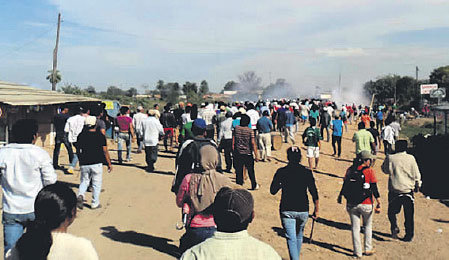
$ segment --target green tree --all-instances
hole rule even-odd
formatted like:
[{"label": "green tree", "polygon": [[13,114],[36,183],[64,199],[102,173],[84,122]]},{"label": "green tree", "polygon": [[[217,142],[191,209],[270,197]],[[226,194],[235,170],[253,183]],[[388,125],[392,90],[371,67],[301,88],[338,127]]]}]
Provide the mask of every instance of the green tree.
[{"label": "green tree", "polygon": [[202,96],[209,93],[209,88],[208,84],[206,80],[204,80],[200,83],[200,87],[199,94]]},{"label": "green tree", "polygon": [[[449,94],[448,90],[449,86],[449,66],[444,66],[435,69],[432,71],[429,77],[431,85],[432,84],[438,84],[439,88],[445,88],[447,92]],[[446,99],[448,99],[449,97],[447,94]]]},{"label": "green tree", "polygon": [[88,86],[85,90],[87,93],[92,94],[96,94],[96,90],[95,87],[91,86]]},{"label": "green tree", "polygon": [[254,100],[258,98],[259,93],[263,91],[263,88],[261,84],[262,80],[254,71],[248,71],[238,76],[239,81],[238,88],[238,95],[240,98]]},{"label": "green tree", "polygon": [[179,85],[176,81],[175,83],[168,83],[164,85],[166,90],[166,101],[173,104],[178,102],[180,93],[180,89],[181,90]]},{"label": "green tree", "polygon": [[182,90],[185,95],[193,94],[197,94],[198,92],[198,88],[196,84],[197,83],[192,83],[188,81],[183,84]]},{"label": "green tree", "polygon": [[232,81],[228,81],[225,85],[223,89],[223,93],[225,91],[232,91],[236,90],[237,86],[237,83],[231,80]]},{"label": "green tree", "polygon": [[52,69],[48,71],[49,75],[45,78],[48,80],[49,80],[52,85],[52,90],[56,90],[56,85],[61,81],[62,77],[59,71],[60,70],[55,70],[54,74]]},{"label": "green tree", "polygon": [[125,92],[121,89],[115,86],[109,86],[106,92],[106,97],[110,99],[118,99],[120,97],[125,95]]},{"label": "green tree", "polygon": [[75,85],[69,84],[64,85],[66,86],[61,87],[61,91],[66,94],[81,95],[83,94],[83,92],[81,88]]},{"label": "green tree", "polygon": [[137,89],[133,87],[132,87],[126,91],[125,94],[125,95],[129,97],[133,97],[137,95],[138,93]]}]

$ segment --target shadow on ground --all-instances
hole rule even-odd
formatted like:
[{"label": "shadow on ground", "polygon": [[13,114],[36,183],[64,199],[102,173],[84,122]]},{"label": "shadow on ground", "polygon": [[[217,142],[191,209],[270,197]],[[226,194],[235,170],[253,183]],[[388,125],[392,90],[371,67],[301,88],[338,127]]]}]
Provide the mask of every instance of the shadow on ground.
[{"label": "shadow on ground", "polygon": [[[129,163],[121,163],[121,164],[115,161],[113,161],[112,164],[115,165],[127,167],[132,167],[140,169],[145,171],[147,167],[145,166]],[[171,171],[161,171],[155,170],[148,174],[157,174],[166,175],[170,175],[174,176],[176,174]]]},{"label": "shadow on ground", "polygon": [[120,231],[115,227],[113,226],[101,227],[102,235],[114,241],[136,245],[138,246],[149,247],[166,254],[176,258],[180,258],[178,247],[172,244],[173,240],[161,237],[158,237],[137,232],[133,231]]},{"label": "shadow on ground", "polygon": [[322,174],[320,175],[325,175],[335,178],[343,179],[344,178],[335,174],[323,172],[318,170],[314,170],[313,173]]}]

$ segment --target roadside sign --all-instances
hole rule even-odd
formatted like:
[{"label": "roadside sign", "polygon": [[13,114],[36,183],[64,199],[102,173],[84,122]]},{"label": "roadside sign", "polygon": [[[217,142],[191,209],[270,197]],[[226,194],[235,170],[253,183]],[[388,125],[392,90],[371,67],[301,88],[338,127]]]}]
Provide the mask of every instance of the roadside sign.
[{"label": "roadside sign", "polygon": [[447,97],[446,96],[446,89],[444,88],[440,88],[432,90],[431,89],[430,96],[432,98],[439,98],[439,99]]},{"label": "roadside sign", "polygon": [[431,90],[438,89],[438,84],[421,84],[420,86],[421,94],[430,94]]}]

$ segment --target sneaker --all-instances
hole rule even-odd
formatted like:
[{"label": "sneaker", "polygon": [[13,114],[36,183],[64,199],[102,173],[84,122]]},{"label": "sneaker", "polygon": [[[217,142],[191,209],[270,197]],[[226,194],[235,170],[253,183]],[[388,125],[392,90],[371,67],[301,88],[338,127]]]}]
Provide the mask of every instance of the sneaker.
[{"label": "sneaker", "polygon": [[97,209],[102,208],[102,205],[100,204],[96,204],[98,205],[93,205],[92,204],[91,209]]},{"label": "sneaker", "polygon": [[412,242],[413,241],[413,237],[408,235],[404,235],[406,236],[402,239],[402,241],[407,242]]},{"label": "sneaker", "polygon": [[74,174],[74,170],[73,167],[69,167],[67,170],[67,173],[70,174]]},{"label": "sneaker", "polygon": [[84,206],[84,199],[82,195],[79,195],[77,199],[77,207],[82,210]]},{"label": "sneaker", "polygon": [[371,256],[375,254],[375,250],[373,249],[371,250],[369,250],[365,252],[366,257],[367,256]]},{"label": "sneaker", "polygon": [[260,185],[258,184],[256,184],[256,186],[250,190],[259,190],[260,189]]}]

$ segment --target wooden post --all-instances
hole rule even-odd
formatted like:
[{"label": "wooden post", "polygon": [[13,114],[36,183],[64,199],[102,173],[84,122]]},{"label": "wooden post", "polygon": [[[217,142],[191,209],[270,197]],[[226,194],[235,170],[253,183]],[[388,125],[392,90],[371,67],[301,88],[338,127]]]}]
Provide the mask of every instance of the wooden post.
[{"label": "wooden post", "polygon": [[56,91],[56,84],[55,77],[57,69],[57,56],[59,41],[60,29],[61,15],[59,12],[58,16],[57,33],[56,38],[56,42],[55,47],[53,53],[53,64],[52,75],[53,79],[52,86],[52,91]]},{"label": "wooden post", "polygon": [[438,134],[437,133],[437,129],[436,126],[437,128],[436,117],[436,112],[434,109],[434,135]]}]

